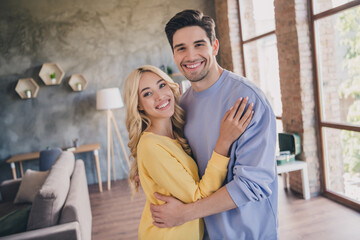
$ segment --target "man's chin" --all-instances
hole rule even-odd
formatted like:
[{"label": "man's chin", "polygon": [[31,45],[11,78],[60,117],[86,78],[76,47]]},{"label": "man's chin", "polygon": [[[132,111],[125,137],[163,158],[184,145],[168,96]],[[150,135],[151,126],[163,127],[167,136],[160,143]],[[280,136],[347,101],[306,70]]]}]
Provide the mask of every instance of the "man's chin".
[{"label": "man's chin", "polygon": [[191,82],[198,82],[204,79],[207,75],[207,72],[206,74],[198,75],[192,75],[184,74],[183,72],[183,74],[187,79],[188,80]]}]

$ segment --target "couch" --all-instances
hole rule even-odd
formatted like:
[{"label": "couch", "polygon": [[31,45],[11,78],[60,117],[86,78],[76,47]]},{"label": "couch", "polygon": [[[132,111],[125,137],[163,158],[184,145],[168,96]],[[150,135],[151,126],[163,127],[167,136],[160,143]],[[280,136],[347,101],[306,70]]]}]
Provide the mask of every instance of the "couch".
[{"label": "couch", "polygon": [[73,152],[62,152],[59,157],[49,171],[43,183],[40,187],[31,203],[13,204],[14,200],[21,184],[21,180],[9,180],[5,181],[1,184],[0,189],[2,200],[0,204],[0,213],[4,215],[8,212],[20,209],[29,208],[26,229],[24,232],[8,235],[0,238],[2,240],[18,240],[22,239],[33,240],[61,240],[65,239],[67,240],[78,239],[87,240],[91,239],[92,217],[87,182],[83,160],[75,160]]}]

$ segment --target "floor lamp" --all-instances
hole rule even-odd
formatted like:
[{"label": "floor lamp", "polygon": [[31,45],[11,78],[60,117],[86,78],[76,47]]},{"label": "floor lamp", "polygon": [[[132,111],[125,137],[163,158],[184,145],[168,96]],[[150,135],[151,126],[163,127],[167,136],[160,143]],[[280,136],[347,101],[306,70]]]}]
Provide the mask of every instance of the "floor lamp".
[{"label": "floor lamp", "polygon": [[114,148],[112,132],[112,125],[113,125],[119,140],[123,153],[128,165],[130,170],[130,162],[128,157],[126,153],[126,150],[119,131],[112,111],[110,110],[120,108],[124,106],[121,96],[119,88],[108,88],[97,91],[96,98],[96,106],[97,110],[107,110],[107,172],[108,190],[112,189],[111,188],[111,171],[110,158],[112,159],[112,163],[113,173],[114,180],[116,180],[115,168],[114,155]]}]

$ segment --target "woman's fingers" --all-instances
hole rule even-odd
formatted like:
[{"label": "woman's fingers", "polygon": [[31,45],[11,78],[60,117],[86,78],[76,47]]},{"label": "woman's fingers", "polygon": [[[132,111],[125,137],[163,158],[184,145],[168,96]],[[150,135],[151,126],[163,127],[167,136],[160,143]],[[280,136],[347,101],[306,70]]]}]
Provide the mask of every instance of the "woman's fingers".
[{"label": "woman's fingers", "polygon": [[226,120],[229,116],[233,108],[233,105],[224,115],[223,120],[222,118],[222,122]]},{"label": "woman's fingers", "polygon": [[243,124],[250,116],[253,110],[253,103],[250,103],[245,113],[244,113],[242,117],[240,116],[241,118],[238,119],[240,124]]},{"label": "woman's fingers", "polygon": [[254,111],[251,111],[251,112],[244,122],[241,127],[241,131],[244,132],[246,128],[247,128],[251,121],[254,114]]},{"label": "woman's fingers", "polygon": [[248,97],[245,97],[243,101],[242,101],[240,106],[237,111],[236,116],[235,114],[234,118],[240,120],[241,117],[243,113],[248,101]]},{"label": "woman's fingers", "polygon": [[229,115],[228,118],[229,119],[231,120],[234,119],[236,113],[242,100],[242,97],[240,97],[235,103],[233,107],[232,107]]}]

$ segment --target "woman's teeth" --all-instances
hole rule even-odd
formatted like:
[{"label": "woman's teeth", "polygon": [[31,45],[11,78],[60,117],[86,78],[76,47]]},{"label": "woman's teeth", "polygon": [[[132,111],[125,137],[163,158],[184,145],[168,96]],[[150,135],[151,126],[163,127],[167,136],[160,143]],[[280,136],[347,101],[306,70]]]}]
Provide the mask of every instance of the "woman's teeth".
[{"label": "woman's teeth", "polygon": [[162,105],[161,105],[156,108],[161,109],[165,107],[169,104],[169,101],[168,101]]}]

